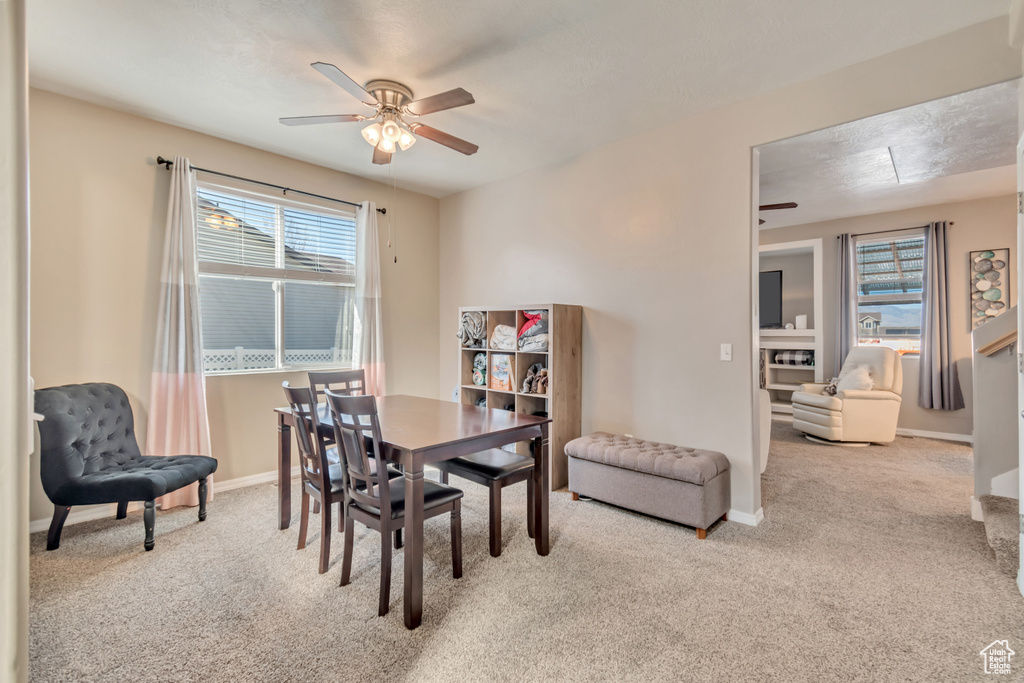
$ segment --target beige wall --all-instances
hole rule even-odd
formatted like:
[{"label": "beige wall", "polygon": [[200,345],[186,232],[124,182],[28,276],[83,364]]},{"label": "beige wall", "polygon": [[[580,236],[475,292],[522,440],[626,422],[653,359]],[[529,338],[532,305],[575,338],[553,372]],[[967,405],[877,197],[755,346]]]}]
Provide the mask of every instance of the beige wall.
[{"label": "beige wall", "polygon": [[[30,101],[33,235],[32,286],[32,371],[38,387],[92,381],[109,381],[124,387],[132,400],[140,442],[144,444],[169,174],[146,159],[179,154],[189,157],[194,165],[354,201],[371,200],[392,210],[390,192],[382,184],[43,91],[32,90]],[[397,209],[402,256],[393,264],[386,249],[387,219],[380,217],[385,338],[388,392],[435,396],[438,379],[438,199],[400,190]],[[213,453],[219,460],[218,480],[227,480],[276,470],[276,424],[271,410],[284,401],[280,382],[305,383],[302,374],[272,373],[209,377],[208,398]],[[39,484],[37,454],[33,459],[32,520],[48,517],[53,512]]]},{"label": "beige wall", "polygon": [[[607,145],[564,162],[445,198],[441,203],[441,374],[437,394],[448,397],[456,377],[455,332],[459,305],[500,304],[541,300],[584,305],[583,432],[601,429],[723,451],[732,462],[732,506],[751,520],[760,508],[759,478],[754,467],[754,336],[750,283],[756,267],[752,234],[752,147],[757,145],[1016,77],[1021,73],[1021,55],[1007,46],[1007,20],[1002,18],[912,48]],[[733,362],[718,361],[720,343],[733,344]]]},{"label": "beige wall", "polygon": [[[905,375],[903,400],[899,422],[899,428],[963,435],[972,434],[972,355],[970,321],[969,272],[969,252],[992,248],[1010,248],[1010,263],[1016,263],[1016,197],[1008,196],[954,203],[760,231],[760,243],[768,244],[823,237],[824,295],[825,310],[824,341],[825,347],[824,368],[826,379],[835,375],[835,316],[837,257],[836,236],[845,233],[857,234],[885,230],[918,227],[933,221],[947,220],[955,223],[948,229],[949,287],[952,314],[952,346],[967,407],[960,411],[936,411],[918,408],[919,358],[913,355],[903,356]],[[1010,282],[1011,306],[1016,303],[1016,282]]]}]

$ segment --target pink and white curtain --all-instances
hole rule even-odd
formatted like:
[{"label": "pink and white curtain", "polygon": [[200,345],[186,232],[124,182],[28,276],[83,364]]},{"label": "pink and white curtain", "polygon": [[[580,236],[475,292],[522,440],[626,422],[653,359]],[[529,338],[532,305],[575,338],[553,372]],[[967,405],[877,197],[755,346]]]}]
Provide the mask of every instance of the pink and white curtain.
[{"label": "pink and white curtain", "polygon": [[376,205],[372,202],[363,202],[356,213],[356,262],[355,313],[353,343],[353,368],[364,369],[367,393],[379,396],[384,395],[386,390],[381,297],[381,281],[379,243]]},{"label": "pink and white curtain", "polygon": [[[147,454],[160,456],[187,455],[211,455],[202,354],[198,284],[198,266],[196,250],[196,177],[187,158],[176,156],[171,172],[171,184],[165,242],[147,434]],[[157,501],[162,510],[182,505],[198,505],[198,483],[163,496]],[[211,476],[210,498],[213,491]]]}]

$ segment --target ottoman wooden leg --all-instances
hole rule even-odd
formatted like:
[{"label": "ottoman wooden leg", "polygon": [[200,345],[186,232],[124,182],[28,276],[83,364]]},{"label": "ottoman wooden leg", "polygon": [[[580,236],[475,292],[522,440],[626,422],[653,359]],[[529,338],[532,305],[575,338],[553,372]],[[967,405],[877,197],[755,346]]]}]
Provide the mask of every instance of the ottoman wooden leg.
[{"label": "ottoman wooden leg", "polygon": [[579,499],[579,494],[576,492],[571,492],[572,500],[574,501],[578,501]]},{"label": "ottoman wooden leg", "polygon": [[727,514],[723,514],[721,520],[723,521],[727,521]]},{"label": "ottoman wooden leg", "polygon": [[700,540],[704,540],[706,537],[706,529],[702,529],[698,528],[696,531],[697,539]]}]

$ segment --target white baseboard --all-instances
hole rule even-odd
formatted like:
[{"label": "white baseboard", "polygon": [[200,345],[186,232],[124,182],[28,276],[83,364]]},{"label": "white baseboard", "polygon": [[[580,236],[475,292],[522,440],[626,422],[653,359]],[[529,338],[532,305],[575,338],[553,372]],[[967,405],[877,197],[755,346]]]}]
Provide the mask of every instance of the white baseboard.
[{"label": "white baseboard", "polygon": [[[214,492],[224,492],[240,488],[277,481],[278,474],[277,470],[224,481],[214,481]],[[116,516],[116,503],[103,506],[70,512],[66,520],[64,526]],[[30,522],[29,532],[33,533],[48,530],[51,519],[41,519]],[[143,503],[137,502],[129,504],[128,510],[133,511],[141,508]],[[299,466],[292,468],[291,477],[299,477]]]},{"label": "white baseboard", "polygon": [[1020,593],[1024,596],[1024,569],[1019,569],[1017,577],[1017,585]]},{"label": "white baseboard", "polygon": [[[896,433],[901,436],[927,438],[966,443],[970,444],[974,442],[972,435],[968,435],[902,428],[897,428]],[[771,420],[791,424],[794,416],[790,415],[773,413]]]},{"label": "white baseboard", "polygon": [[973,436],[960,434],[948,433],[901,428],[897,428],[896,433],[900,436],[917,437],[973,444]]},{"label": "white baseboard", "polygon": [[[215,482],[215,491],[221,492],[266,483],[276,482],[278,478],[278,471],[267,472],[248,476],[222,482]],[[299,476],[299,466],[294,466],[291,473],[292,478]]]},{"label": "white baseboard", "polygon": [[970,500],[971,518],[975,521],[983,522],[984,520],[983,510],[980,501],[977,497],[972,495]]},{"label": "white baseboard", "polygon": [[731,508],[727,513],[728,521],[733,522],[733,521],[750,526],[758,526],[764,518],[763,508],[759,508],[754,514],[739,511]]}]

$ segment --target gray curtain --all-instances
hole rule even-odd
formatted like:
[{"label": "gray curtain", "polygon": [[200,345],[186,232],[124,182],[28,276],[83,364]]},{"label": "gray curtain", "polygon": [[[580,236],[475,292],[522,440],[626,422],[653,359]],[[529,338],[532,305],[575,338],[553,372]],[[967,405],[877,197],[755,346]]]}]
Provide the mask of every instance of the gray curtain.
[{"label": "gray curtain", "polygon": [[947,223],[943,222],[932,223],[926,228],[924,254],[924,278],[922,312],[922,330],[920,364],[919,403],[921,408],[943,410],[959,410],[965,407],[955,360],[951,346],[950,311],[948,285],[948,259],[946,237]]},{"label": "gray curtain", "polygon": [[848,354],[857,344],[857,313],[858,299],[855,254],[855,238],[850,234],[843,234],[838,237],[838,253],[837,268],[838,272],[837,305],[838,321],[836,343],[836,361],[834,374],[838,375]]}]

